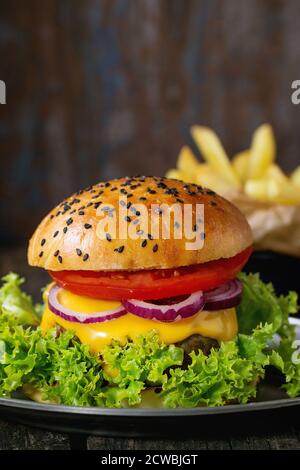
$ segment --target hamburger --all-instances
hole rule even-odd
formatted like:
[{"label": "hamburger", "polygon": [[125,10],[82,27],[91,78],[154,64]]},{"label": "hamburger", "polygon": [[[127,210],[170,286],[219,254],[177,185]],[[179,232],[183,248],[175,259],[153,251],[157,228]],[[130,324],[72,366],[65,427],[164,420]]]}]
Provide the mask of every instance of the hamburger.
[{"label": "hamburger", "polygon": [[[230,403],[244,403],[256,396],[257,386],[269,365],[277,367],[285,376],[285,388],[291,397],[300,393],[300,368],[291,362],[291,352],[295,333],[288,321],[289,314],[297,312],[297,295],[293,293],[278,298],[272,286],[263,282],[257,274],[246,274],[241,272],[252,252],[252,234],[246,219],[234,205],[214,192],[200,186],[162,177],[135,176],[101,182],[78,192],[62,202],[43,219],[29,242],[28,261],[30,265],[47,270],[51,281],[44,291],[42,306],[34,306],[29,296],[21,291],[22,279],[12,273],[4,277],[4,284],[0,291],[0,395],[8,395],[20,389],[33,400],[70,405],[115,407],[140,406],[188,407],[208,405],[218,406]],[[279,339],[270,350],[270,343],[275,333]]]},{"label": "hamburger", "polygon": [[[154,329],[165,344],[179,344],[188,352],[202,348],[207,352],[220,341],[227,341],[236,336],[238,329],[235,307],[241,299],[241,285],[235,278],[250,256],[252,243],[251,231],[245,218],[235,206],[212,191],[178,181],[153,177],[134,177],[114,180],[99,184],[78,193],[59,204],[40,224],[29,243],[28,260],[30,265],[46,269],[55,283],[47,290],[45,302],[46,306],[41,325],[42,330],[46,331],[57,325],[65,329],[74,331],[81,342],[88,345],[92,352],[99,353],[114,340],[124,343]],[[191,240],[187,238],[187,230],[183,231],[180,238],[175,238],[176,222],[181,223],[167,215],[167,222],[171,225],[168,238],[162,238],[162,228],[168,208],[174,208],[174,203],[182,215],[186,207],[191,209],[192,236],[202,239],[201,248],[187,250],[186,246]],[[150,221],[154,206],[161,226],[155,236]],[[121,239],[117,236],[121,222],[125,222],[127,231],[135,235]],[[201,220],[196,221],[196,204],[204,209]],[[103,233],[99,234],[99,223],[107,217],[107,224]]]}]

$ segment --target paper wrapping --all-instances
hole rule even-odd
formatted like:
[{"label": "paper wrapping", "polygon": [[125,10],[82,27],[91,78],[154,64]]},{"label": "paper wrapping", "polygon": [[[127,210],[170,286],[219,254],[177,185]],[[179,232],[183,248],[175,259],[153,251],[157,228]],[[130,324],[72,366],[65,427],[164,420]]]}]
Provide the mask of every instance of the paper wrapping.
[{"label": "paper wrapping", "polygon": [[258,250],[270,250],[294,256],[300,257],[300,205],[292,206],[257,201],[241,193],[231,193],[224,196],[232,201],[245,215],[252,229],[254,238],[254,247]]}]

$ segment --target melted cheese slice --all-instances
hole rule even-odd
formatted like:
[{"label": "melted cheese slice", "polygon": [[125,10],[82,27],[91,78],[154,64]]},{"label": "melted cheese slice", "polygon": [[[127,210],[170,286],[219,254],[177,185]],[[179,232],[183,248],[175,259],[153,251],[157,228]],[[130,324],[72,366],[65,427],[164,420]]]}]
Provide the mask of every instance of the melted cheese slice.
[{"label": "melted cheese slice", "polygon": [[[42,320],[41,327],[44,332],[51,328],[56,324],[61,325],[64,329],[73,330],[81,342],[88,345],[93,352],[101,352],[104,346],[110,344],[113,339],[118,340],[122,344],[126,344],[127,338],[132,339],[139,335],[143,335],[152,330],[156,330],[161,340],[167,344],[173,344],[183,340],[194,334],[198,334],[221,341],[227,341],[233,338],[237,334],[238,328],[235,308],[217,311],[202,311],[189,318],[169,323],[145,319],[132,314],[128,313],[116,319],[104,322],[91,324],[83,324],[67,321],[54,314],[46,307]],[[65,307],[74,311],[90,313],[102,311],[115,308],[121,304],[117,301],[110,301],[94,299],[76,295],[62,288],[59,294],[59,302]],[[49,289],[45,293],[45,304],[48,304],[47,300]]]}]

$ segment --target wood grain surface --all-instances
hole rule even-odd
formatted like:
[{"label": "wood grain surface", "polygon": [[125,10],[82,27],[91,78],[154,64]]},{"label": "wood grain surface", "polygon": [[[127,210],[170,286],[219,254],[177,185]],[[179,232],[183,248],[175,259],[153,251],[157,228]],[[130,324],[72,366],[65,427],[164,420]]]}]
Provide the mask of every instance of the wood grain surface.
[{"label": "wood grain surface", "polygon": [[253,129],[266,120],[273,124],[277,135],[280,163],[289,171],[299,162],[300,135],[299,130],[300,107],[291,104],[291,82],[299,77],[300,29],[300,5],[298,0],[102,0],[11,0],[1,4],[0,40],[0,78],[7,84],[7,105],[0,105],[0,210],[1,218],[0,241],[5,242],[22,240],[30,234],[42,216],[62,198],[79,188],[101,179],[127,174],[162,174],[175,163],[181,145],[190,140],[189,127],[195,123],[204,123],[218,130],[230,154],[247,147]]}]

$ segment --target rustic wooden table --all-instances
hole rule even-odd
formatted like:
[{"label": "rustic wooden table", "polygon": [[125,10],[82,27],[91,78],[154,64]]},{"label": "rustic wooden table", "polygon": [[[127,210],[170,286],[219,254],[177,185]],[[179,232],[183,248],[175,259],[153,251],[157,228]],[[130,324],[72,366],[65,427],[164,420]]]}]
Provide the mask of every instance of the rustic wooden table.
[{"label": "rustic wooden table", "polygon": [[[169,439],[115,438],[92,436],[85,436],[78,434],[62,434],[33,428],[11,422],[5,421],[0,417],[0,449],[78,449],[119,450],[131,449],[136,450],[165,450],[246,449],[300,449],[300,407],[241,415],[237,418],[223,416],[211,426],[199,418],[199,429],[188,438],[189,430],[178,429],[178,438],[173,436]],[[39,270],[30,268],[26,264],[26,249],[22,248],[13,248],[0,251],[0,276],[12,270],[26,276],[27,282],[26,286],[28,291],[38,298],[40,288],[47,282],[47,275]]]}]

